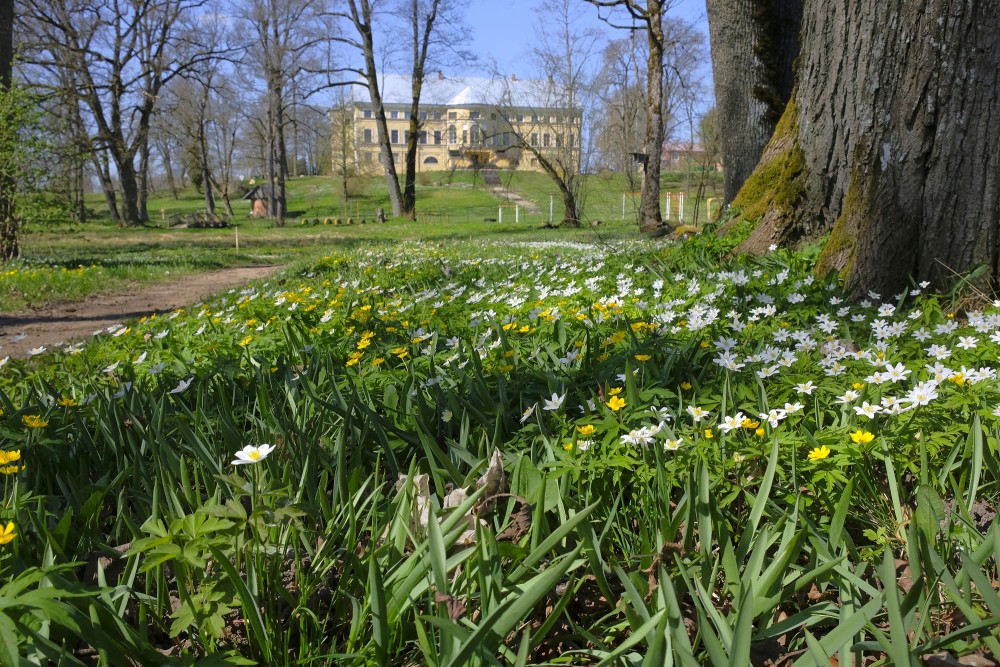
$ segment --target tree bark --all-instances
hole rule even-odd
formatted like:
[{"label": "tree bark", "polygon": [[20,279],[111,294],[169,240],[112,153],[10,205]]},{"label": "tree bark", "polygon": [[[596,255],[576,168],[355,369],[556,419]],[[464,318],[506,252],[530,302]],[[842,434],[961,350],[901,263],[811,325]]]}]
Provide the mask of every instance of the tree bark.
[{"label": "tree bark", "polygon": [[[919,4],[898,0],[862,4],[841,0],[806,0],[803,17],[801,61],[796,91],[761,162],[739,195],[749,201],[762,193],[768,213],[742,248],[757,251],[770,242],[794,242],[833,229],[819,260],[819,271],[836,271],[855,295],[871,290],[891,295],[907,286],[910,278],[946,285],[957,273],[983,263],[994,282],[997,276],[1000,179],[1000,16],[993,7],[974,0],[928,0]],[[769,179],[795,161],[796,150],[800,161],[791,194],[781,185],[766,187]]]},{"label": "tree bark", "polygon": [[721,137],[724,169],[724,202],[731,202],[758,162],[792,93],[794,80],[793,63],[798,54],[802,6],[802,0],[707,0],[716,103],[720,126],[726,128]]},{"label": "tree bark", "polygon": [[[16,185],[13,174],[8,172],[8,165],[0,164],[0,259],[5,260],[19,256],[18,223],[15,202],[15,193]],[[0,0],[0,95],[9,92],[12,84],[14,0]],[[13,118],[0,118],[0,127],[7,131],[13,131]]]},{"label": "tree bark", "polygon": [[647,30],[649,45],[647,65],[646,126],[644,138],[644,151],[646,162],[643,173],[640,204],[640,229],[647,230],[655,229],[663,225],[660,207],[660,195],[661,154],[663,143],[663,70],[664,44],[662,4],[657,0],[649,0]]}]

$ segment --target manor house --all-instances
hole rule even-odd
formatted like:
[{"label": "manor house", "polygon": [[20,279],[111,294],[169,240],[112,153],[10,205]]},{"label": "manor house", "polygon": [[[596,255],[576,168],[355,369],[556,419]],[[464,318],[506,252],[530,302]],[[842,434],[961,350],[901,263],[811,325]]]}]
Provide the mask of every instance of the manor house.
[{"label": "manor house", "polygon": [[[487,168],[541,170],[540,159],[579,170],[582,111],[569,105],[565,91],[551,81],[521,80],[516,78],[448,77],[439,73],[428,75],[424,80],[421,97],[417,154],[417,172],[473,168]],[[353,87],[353,101],[349,104],[350,132],[340,134],[352,137],[353,163],[360,172],[380,172],[377,119],[366,86],[360,83]],[[379,77],[390,143],[398,173],[405,170],[404,155],[410,134],[409,115],[412,92],[410,75],[384,74]],[[337,135],[334,131],[334,154],[338,154]]]}]

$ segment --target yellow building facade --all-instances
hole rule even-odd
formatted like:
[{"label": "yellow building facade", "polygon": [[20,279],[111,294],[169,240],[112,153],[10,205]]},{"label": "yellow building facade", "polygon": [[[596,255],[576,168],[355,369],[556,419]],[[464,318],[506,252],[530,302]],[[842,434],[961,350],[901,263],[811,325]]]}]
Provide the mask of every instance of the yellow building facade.
[{"label": "yellow building facade", "polygon": [[[579,169],[582,114],[579,108],[571,108],[552,82],[529,80],[469,77],[447,78],[440,73],[425,80],[421,97],[417,154],[417,172],[475,168],[542,170],[541,160],[566,168]],[[379,77],[390,143],[398,172],[405,170],[404,156],[410,131],[409,117],[411,89],[409,76],[388,74]],[[355,168],[362,173],[380,171],[377,117],[365,86],[357,85],[350,109]]]}]

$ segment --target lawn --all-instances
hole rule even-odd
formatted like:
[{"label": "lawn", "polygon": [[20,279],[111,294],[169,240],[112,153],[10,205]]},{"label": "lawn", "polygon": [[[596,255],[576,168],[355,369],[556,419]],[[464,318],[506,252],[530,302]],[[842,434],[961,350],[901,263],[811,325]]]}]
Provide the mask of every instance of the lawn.
[{"label": "lawn", "polygon": [[[320,254],[327,248],[418,239],[448,243],[462,239],[533,235],[534,229],[547,222],[551,182],[543,174],[515,173],[509,186],[540,205],[539,213],[520,212],[521,228],[507,229],[515,214],[508,209],[502,225],[497,222],[499,201],[472,172],[422,174],[418,188],[417,221],[393,220],[383,226],[373,225],[377,208],[390,209],[382,178],[352,178],[348,203],[341,200],[336,183],[328,177],[305,177],[288,180],[288,218],[285,228],[276,228],[272,221],[249,219],[249,203],[234,200],[234,229],[185,229],[169,227],[170,218],[203,210],[204,197],[192,188],[180,191],[177,200],[164,193],[149,199],[150,227],[123,229],[109,223],[99,195],[90,197],[96,219],[84,225],[28,226],[22,240],[23,259],[0,266],[0,312],[10,312],[83,299],[91,293],[116,291],[143,283],[172,280],[186,274],[236,266],[283,264]],[[599,230],[559,230],[558,238],[585,239],[630,237],[634,233],[634,210],[638,197],[627,196],[628,218],[621,218],[622,194],[626,188],[622,178],[592,175],[583,177],[585,224],[602,220]],[[684,174],[665,174],[663,185],[680,191]],[[562,219],[562,202],[554,197],[555,220]],[[693,212],[687,204],[688,220]]]},{"label": "lawn", "polygon": [[[834,283],[814,276],[810,252],[728,258],[731,242],[708,233],[686,243],[471,222],[287,228],[284,237],[322,241],[319,255],[303,252],[282,275],[169,315],[136,320],[74,347],[0,364],[0,447],[4,488],[0,516],[0,663],[89,660],[110,664],[526,665],[579,664],[919,664],[926,655],[1000,656],[997,579],[1000,410],[995,364],[1000,343],[1000,310],[992,303],[964,307],[921,288],[849,302]],[[268,229],[247,234],[268,244]]]}]

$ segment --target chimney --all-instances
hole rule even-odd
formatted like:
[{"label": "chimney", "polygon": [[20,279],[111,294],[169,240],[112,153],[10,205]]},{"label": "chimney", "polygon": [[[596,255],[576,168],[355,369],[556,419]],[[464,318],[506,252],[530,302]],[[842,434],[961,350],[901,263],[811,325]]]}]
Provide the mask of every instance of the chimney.
[{"label": "chimney", "polygon": [[440,70],[439,72],[438,70],[437,75],[438,80],[443,80],[443,74]]},{"label": "chimney", "polygon": [[511,81],[516,82],[517,80],[516,74],[512,74],[511,77]]}]

